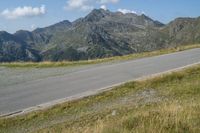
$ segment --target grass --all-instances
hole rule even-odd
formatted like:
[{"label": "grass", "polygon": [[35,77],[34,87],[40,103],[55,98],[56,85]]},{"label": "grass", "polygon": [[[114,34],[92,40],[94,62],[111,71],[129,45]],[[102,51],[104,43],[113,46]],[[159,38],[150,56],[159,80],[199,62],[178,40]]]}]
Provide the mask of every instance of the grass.
[{"label": "grass", "polygon": [[102,63],[114,61],[122,61],[126,60],[135,59],[146,57],[148,57],[165,54],[181,51],[196,48],[200,48],[200,46],[199,44],[195,44],[193,45],[189,45],[181,46],[174,48],[163,49],[151,52],[146,52],[133,54],[121,56],[109,57],[110,58],[96,59],[92,60],[76,61],[70,61],[52,62],[48,61],[42,62],[37,62],[39,63],[33,62],[18,62],[4,63],[0,63],[0,66],[9,67],[14,67],[12,68],[19,67],[34,67],[38,68],[55,67],[62,67],[75,66],[86,65]]},{"label": "grass", "polygon": [[0,118],[0,132],[5,133],[14,133],[12,132],[21,133],[33,132],[44,133],[80,133],[78,132],[86,133],[90,132],[99,133],[123,133],[138,132],[142,133],[148,132],[153,133],[157,132],[168,133],[189,132],[193,133],[200,132],[200,65],[199,65],[177,72],[176,72],[141,81],[130,82],[103,93],[94,96],[90,96],[82,99],[64,103],[64,104],[57,105],[49,109],[33,112],[22,116],[18,116],[10,118]]}]

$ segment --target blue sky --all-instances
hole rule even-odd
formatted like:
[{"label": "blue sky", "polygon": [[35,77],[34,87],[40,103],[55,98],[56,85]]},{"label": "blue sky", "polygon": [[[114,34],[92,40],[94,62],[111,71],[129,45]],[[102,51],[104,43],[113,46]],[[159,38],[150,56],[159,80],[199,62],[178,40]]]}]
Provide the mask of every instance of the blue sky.
[{"label": "blue sky", "polygon": [[93,8],[99,8],[101,7],[106,8],[112,11],[117,11],[119,10],[125,12],[134,12],[139,14],[144,13],[152,18],[160,21],[164,23],[167,23],[175,18],[180,17],[195,17],[200,16],[200,0],[2,0],[0,3],[0,30],[4,30],[13,33],[20,29],[28,30],[32,30],[37,27],[44,27],[58,22],[64,20],[68,20],[72,21],[80,17],[82,17],[89,13]]}]

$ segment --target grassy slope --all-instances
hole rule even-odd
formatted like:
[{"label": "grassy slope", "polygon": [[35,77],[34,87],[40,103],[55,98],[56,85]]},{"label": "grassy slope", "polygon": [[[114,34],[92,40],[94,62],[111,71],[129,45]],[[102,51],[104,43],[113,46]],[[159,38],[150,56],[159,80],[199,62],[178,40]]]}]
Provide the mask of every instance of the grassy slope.
[{"label": "grassy slope", "polygon": [[193,44],[195,45],[190,45],[182,46],[174,48],[171,48],[159,50],[151,52],[147,52],[141,53],[133,54],[122,56],[111,57],[109,58],[99,59],[83,61],[76,61],[72,62],[68,61],[56,62],[41,62],[37,63],[31,62],[20,62],[4,63],[0,63],[0,66],[11,67],[35,67],[39,68],[52,67],[63,67],[72,66],[87,65],[101,63],[115,61],[120,61],[134,59],[145,57],[147,57],[159,55],[166,54],[170,53],[175,52],[186,50],[194,48],[200,48],[200,44]]},{"label": "grassy slope", "polygon": [[114,89],[95,96],[91,96],[83,99],[70,102],[55,106],[50,109],[34,112],[23,116],[13,117],[15,118],[0,119],[0,132],[17,132],[21,133],[26,132],[37,132],[41,133],[52,132],[67,132],[71,133],[82,132],[89,133],[87,132],[106,133],[118,133],[141,132],[182,132],[200,132],[200,65],[194,67],[170,74],[168,74],[143,81],[131,82],[115,88]]}]

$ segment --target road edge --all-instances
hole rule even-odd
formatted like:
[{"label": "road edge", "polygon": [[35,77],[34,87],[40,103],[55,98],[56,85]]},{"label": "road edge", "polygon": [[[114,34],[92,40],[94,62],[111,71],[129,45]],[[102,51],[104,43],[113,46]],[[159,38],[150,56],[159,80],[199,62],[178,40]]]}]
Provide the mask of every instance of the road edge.
[{"label": "road edge", "polygon": [[68,97],[60,99],[55,100],[50,102],[44,103],[39,105],[24,109],[13,112],[8,113],[0,115],[0,119],[5,118],[9,118],[17,116],[23,115],[36,111],[44,110],[45,109],[49,109],[54,106],[57,105],[72,101],[77,100],[79,100],[87,97],[96,95],[100,93],[101,93],[114,89],[114,87],[116,87],[124,84],[130,82],[137,81],[141,81],[150,79],[156,77],[166,74],[170,74],[171,73],[180,71],[184,69],[192,67],[200,64],[200,62],[196,62],[198,63],[195,63],[181,67],[180,67],[173,69],[162,72],[157,73],[148,75],[147,76],[143,76],[139,78],[134,79],[119,83],[115,84],[114,85],[105,87],[91,91],[88,91],[83,93]]}]

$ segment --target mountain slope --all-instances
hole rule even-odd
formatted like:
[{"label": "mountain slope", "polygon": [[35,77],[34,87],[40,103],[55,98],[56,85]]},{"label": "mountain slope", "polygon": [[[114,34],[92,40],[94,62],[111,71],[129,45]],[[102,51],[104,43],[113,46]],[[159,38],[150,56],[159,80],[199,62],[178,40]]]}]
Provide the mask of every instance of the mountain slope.
[{"label": "mountain slope", "polygon": [[196,43],[200,43],[200,17],[196,18],[178,18],[168,24],[164,30],[169,35],[169,39],[170,43],[175,44],[183,44]]},{"label": "mountain slope", "polygon": [[[164,25],[153,20],[144,15],[139,16],[135,14],[123,14],[118,12],[114,13],[107,10],[100,9],[100,10],[95,9],[89,14],[85,17],[78,20],[72,23],[72,27],[69,29],[59,33],[58,32],[56,36],[52,37],[52,41],[50,43],[53,47],[43,52],[43,56],[45,60],[59,58],[54,56],[57,51],[57,55],[66,55],[67,48],[72,48],[76,51],[76,55],[82,55],[77,59],[100,58],[112,56],[128,54],[138,52],[138,49],[136,43],[137,42],[141,43],[140,50],[141,48],[142,50],[145,44],[140,42],[144,41],[142,39],[147,37],[145,36],[148,28],[150,32],[158,29]],[[69,56],[64,56],[65,59]],[[78,58],[74,58],[75,60]],[[60,59],[63,60],[63,58]]]},{"label": "mountain slope", "polygon": [[44,48],[45,48],[46,44],[47,46],[53,36],[56,35],[57,32],[62,32],[66,30],[71,26],[71,22],[70,22],[66,20],[67,21],[63,21],[54,25],[52,25],[48,27],[43,28],[39,28],[33,31],[34,32],[25,31],[21,30],[16,32],[14,35],[22,40],[23,40],[33,47],[34,48],[40,50]]},{"label": "mountain slope", "polygon": [[34,50],[28,47],[28,46],[25,42],[14,36],[6,32],[2,31],[0,33],[0,62],[15,61],[36,61],[40,60],[40,58],[38,54],[37,56],[37,51]]},{"label": "mountain slope", "polygon": [[[48,60],[52,61],[71,60],[76,60],[100,58],[133,53],[147,51],[151,51],[163,48],[174,47],[178,45],[181,45],[193,43],[200,43],[200,18],[179,18],[165,25],[158,21],[156,21],[143,14],[139,15],[131,13],[125,14],[118,12],[111,12],[108,10],[98,9],[94,9],[93,11],[83,18],[78,19],[74,22],[70,22],[66,20],[48,27],[43,28],[39,28],[31,32],[22,30],[18,31],[13,35],[9,34],[10,38],[14,38],[10,44],[14,50],[10,51],[12,56],[15,56],[16,58],[12,57],[12,60],[7,58],[6,56],[9,56],[9,52],[2,54],[3,50],[0,50],[1,54],[2,61],[15,61],[21,60],[25,61],[29,60],[38,61]],[[4,45],[9,41],[2,39],[6,36],[1,36],[2,40],[0,45]],[[19,57],[14,55],[19,52],[21,55]],[[26,51],[27,51],[33,55],[28,55]],[[20,49],[20,52],[17,50]]]}]

